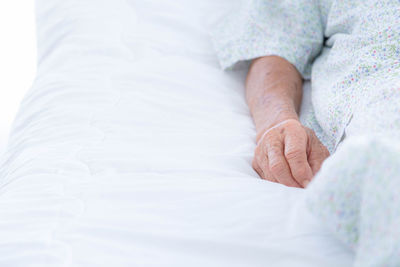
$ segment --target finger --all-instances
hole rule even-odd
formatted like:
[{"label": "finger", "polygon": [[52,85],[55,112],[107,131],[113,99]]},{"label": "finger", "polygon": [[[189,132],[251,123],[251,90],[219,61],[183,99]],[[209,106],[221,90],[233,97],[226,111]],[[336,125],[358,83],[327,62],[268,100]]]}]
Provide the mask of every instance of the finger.
[{"label": "finger", "polygon": [[308,161],[311,167],[314,176],[319,171],[322,165],[326,158],[328,158],[330,154],[328,150],[318,139],[315,135],[313,132],[310,144],[310,150],[308,158]]},{"label": "finger", "polygon": [[264,179],[265,179],[272,182],[278,183],[278,182],[274,177],[274,176],[271,172],[269,166],[269,160],[267,155],[265,154],[263,154],[259,161],[260,162],[260,166],[264,174]]},{"label": "finger", "polygon": [[252,165],[253,168],[262,179],[266,179],[263,177],[265,177],[263,172],[261,168],[259,166],[256,160],[254,158]]},{"label": "finger", "polygon": [[302,135],[298,134],[299,135],[293,134],[289,134],[285,136],[285,157],[289,165],[292,175],[296,181],[304,187],[306,187],[311,180],[313,176],[312,168],[309,164],[307,154],[307,147],[308,139],[306,134]]},{"label": "finger", "polygon": [[284,150],[283,152],[284,146],[282,140],[271,140],[267,146],[267,152],[269,163],[269,170],[273,176],[278,182],[287,186],[294,187],[301,187],[300,184],[295,181],[291,174],[289,166],[284,156]]},{"label": "finger", "polygon": [[256,152],[256,154],[253,162],[254,168],[255,166],[258,170],[258,172],[262,173],[261,178],[273,182],[277,182],[269,171],[268,158],[261,149],[257,149]]}]

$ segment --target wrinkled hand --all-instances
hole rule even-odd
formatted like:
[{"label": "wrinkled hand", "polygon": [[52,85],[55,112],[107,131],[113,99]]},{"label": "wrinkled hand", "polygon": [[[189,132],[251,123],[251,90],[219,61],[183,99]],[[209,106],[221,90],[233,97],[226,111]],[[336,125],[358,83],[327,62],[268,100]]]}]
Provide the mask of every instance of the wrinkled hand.
[{"label": "wrinkled hand", "polygon": [[303,126],[298,120],[290,119],[282,122],[267,130],[263,135],[259,141],[255,152],[255,156],[253,162],[253,167],[262,178],[274,182],[280,183],[292,187],[306,187],[320,168],[323,162],[329,155],[327,148],[320,142],[312,130]]}]

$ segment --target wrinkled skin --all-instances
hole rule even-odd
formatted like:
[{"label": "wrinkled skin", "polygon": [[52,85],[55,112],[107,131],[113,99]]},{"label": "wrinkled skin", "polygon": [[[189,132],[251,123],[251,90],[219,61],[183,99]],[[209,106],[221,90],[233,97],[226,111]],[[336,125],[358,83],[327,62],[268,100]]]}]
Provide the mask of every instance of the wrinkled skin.
[{"label": "wrinkled skin", "polygon": [[292,187],[306,187],[313,177],[319,170],[324,160],[329,156],[329,152],[317,138],[312,130],[301,125],[299,121],[293,119],[289,119],[280,123],[269,129],[264,133],[257,145],[253,162],[253,167],[262,178],[274,182],[280,183]]},{"label": "wrinkled skin", "polygon": [[329,155],[327,148],[320,142],[312,130],[303,126],[299,121],[298,112],[300,108],[302,98],[303,80],[296,68],[284,59],[276,56],[269,56],[254,60],[248,74],[246,84],[246,97],[257,131],[257,146],[252,166],[263,179],[292,187],[306,187],[318,171],[324,161]]}]

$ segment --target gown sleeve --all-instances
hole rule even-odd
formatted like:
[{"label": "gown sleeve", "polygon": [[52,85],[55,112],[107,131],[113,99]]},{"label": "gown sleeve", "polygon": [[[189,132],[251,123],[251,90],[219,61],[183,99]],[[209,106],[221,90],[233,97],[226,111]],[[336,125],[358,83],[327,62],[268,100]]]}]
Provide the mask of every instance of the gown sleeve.
[{"label": "gown sleeve", "polygon": [[235,67],[239,62],[248,61],[260,57],[274,55],[282,57],[289,61],[295,66],[305,79],[309,79],[311,72],[311,64],[322,48],[324,38],[323,33],[323,27],[319,7],[317,0],[244,0],[237,10],[236,9],[218,23],[212,34],[213,44],[222,68],[227,69]]}]

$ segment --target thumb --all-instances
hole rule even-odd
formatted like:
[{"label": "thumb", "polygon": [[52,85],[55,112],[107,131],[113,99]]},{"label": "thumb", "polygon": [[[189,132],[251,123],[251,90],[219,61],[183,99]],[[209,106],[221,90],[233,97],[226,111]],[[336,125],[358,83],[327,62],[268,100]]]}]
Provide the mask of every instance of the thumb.
[{"label": "thumb", "polygon": [[315,135],[314,132],[311,137],[309,150],[308,161],[312,170],[314,176],[317,174],[326,158],[328,158],[330,154],[326,147],[321,143]]}]

